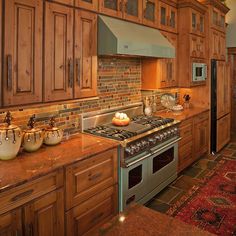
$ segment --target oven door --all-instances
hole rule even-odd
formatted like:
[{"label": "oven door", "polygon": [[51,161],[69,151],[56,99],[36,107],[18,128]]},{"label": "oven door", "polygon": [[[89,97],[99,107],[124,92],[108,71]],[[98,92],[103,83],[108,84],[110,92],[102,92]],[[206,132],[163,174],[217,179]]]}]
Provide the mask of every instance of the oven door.
[{"label": "oven door", "polygon": [[147,186],[148,170],[148,157],[150,157],[150,154],[143,154],[145,155],[140,155],[135,158],[132,158],[128,164],[127,162],[127,168],[121,168],[120,173],[120,210],[123,211],[127,206],[129,204],[134,201],[136,202],[140,200],[147,192],[148,190]]},{"label": "oven door", "polygon": [[177,139],[168,144],[164,145],[163,147],[159,148],[156,150],[154,150],[152,155],[149,159],[149,179],[152,181],[149,181],[149,191],[152,191],[159,186],[165,186],[174,180],[177,176],[178,153],[178,143],[179,139]]}]

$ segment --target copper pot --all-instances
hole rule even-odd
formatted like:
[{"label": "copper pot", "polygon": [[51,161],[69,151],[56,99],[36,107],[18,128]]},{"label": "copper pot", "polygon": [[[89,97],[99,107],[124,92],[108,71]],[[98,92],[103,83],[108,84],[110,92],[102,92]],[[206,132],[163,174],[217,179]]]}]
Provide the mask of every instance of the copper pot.
[{"label": "copper pot", "polygon": [[12,117],[10,112],[7,112],[7,114],[4,121],[6,123],[1,125],[0,126],[0,159],[3,160],[9,160],[15,158],[18,153],[20,149],[21,143],[22,134],[21,130],[18,126],[14,125],[11,124]]}]

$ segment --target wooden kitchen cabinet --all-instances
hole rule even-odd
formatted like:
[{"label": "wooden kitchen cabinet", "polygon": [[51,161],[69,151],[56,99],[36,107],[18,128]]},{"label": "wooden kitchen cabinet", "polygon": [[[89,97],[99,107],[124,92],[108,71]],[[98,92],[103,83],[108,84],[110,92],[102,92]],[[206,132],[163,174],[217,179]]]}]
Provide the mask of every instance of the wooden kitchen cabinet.
[{"label": "wooden kitchen cabinet", "polygon": [[44,66],[45,88],[44,99],[46,102],[71,99],[73,98],[73,26],[74,28],[73,19],[73,9],[69,7],[64,6],[52,3],[46,2],[45,13],[45,62]]},{"label": "wooden kitchen cabinet", "polygon": [[144,0],[123,0],[124,8],[123,7],[124,11],[123,17],[126,21],[127,20],[135,22],[140,23],[142,22],[142,1]]},{"label": "wooden kitchen cabinet", "polygon": [[194,152],[193,159],[196,160],[208,151],[209,139],[209,113],[207,112],[205,112],[201,114],[194,118]]},{"label": "wooden kitchen cabinet", "polygon": [[90,235],[90,232],[116,215],[118,211],[117,203],[118,203],[117,197],[118,197],[117,185],[108,188],[97,194],[86,201],[80,205],[76,206],[70,210],[66,214],[66,223],[67,227],[66,231],[67,235],[73,236]]},{"label": "wooden kitchen cabinet", "polygon": [[24,215],[25,235],[44,236],[64,236],[64,193],[63,189],[59,189],[48,194],[31,202],[24,207]]},{"label": "wooden kitchen cabinet", "polygon": [[42,102],[42,37],[43,15],[43,2],[39,0],[13,0],[9,1],[5,1],[5,18],[4,29],[5,27],[4,36],[4,57],[3,90],[3,105],[5,106],[22,105]]},{"label": "wooden kitchen cabinet", "polygon": [[75,10],[75,31],[74,54],[74,69],[75,67],[74,74],[74,98],[83,98],[95,96],[97,95],[97,15],[93,13],[79,10]]},{"label": "wooden kitchen cabinet", "polygon": [[57,3],[62,4],[73,6],[74,4],[74,0],[46,0],[48,1]]},{"label": "wooden kitchen cabinet", "polygon": [[75,0],[75,6],[78,7],[85,9],[94,11],[98,11],[98,2],[100,1],[96,0]]},{"label": "wooden kitchen cabinet", "polygon": [[201,13],[195,10],[190,8],[191,22],[190,33],[202,36],[206,35],[205,34],[205,18],[204,14]]},{"label": "wooden kitchen cabinet", "polygon": [[210,36],[212,44],[210,48],[210,55],[212,59],[223,60],[227,59],[226,58],[226,42],[225,33],[220,32],[214,29],[212,29],[210,30],[211,38]]},{"label": "wooden kitchen cabinet", "polygon": [[104,14],[116,17],[122,18],[123,14],[123,0],[100,0],[99,3],[99,12],[103,13]]},{"label": "wooden kitchen cabinet", "polygon": [[159,24],[159,28],[163,30],[177,33],[177,8],[174,6],[170,5],[165,2],[159,1],[159,18],[158,22]]},{"label": "wooden kitchen cabinet", "polygon": [[[155,89],[162,88],[173,87],[177,86],[178,82],[177,81],[177,54],[176,52],[176,57],[167,59],[168,58],[162,59],[143,59],[142,62],[142,89]],[[170,41],[170,43],[177,49],[178,38],[176,34],[163,31],[162,30],[162,34]]]},{"label": "wooden kitchen cabinet", "polygon": [[217,152],[221,150],[230,140],[231,122],[230,116],[231,116],[229,112],[228,114],[217,120],[217,137],[216,150]]},{"label": "wooden kitchen cabinet", "polygon": [[205,39],[204,37],[196,36],[197,35],[190,34],[190,56],[196,58],[204,58],[206,57],[205,52],[206,51],[205,44]]},{"label": "wooden kitchen cabinet", "polygon": [[16,208],[18,209],[15,209],[6,213],[0,215],[0,235],[3,236],[11,236],[22,235],[22,229],[23,231],[22,224],[22,213],[20,208]]},{"label": "wooden kitchen cabinet", "polygon": [[156,0],[143,0],[143,24],[153,27],[157,27],[158,25],[158,1]]}]

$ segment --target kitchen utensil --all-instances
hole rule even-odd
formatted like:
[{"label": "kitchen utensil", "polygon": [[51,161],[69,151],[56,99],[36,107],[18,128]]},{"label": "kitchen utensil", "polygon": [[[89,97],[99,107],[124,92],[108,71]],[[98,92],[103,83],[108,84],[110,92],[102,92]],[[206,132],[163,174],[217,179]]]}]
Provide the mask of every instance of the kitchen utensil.
[{"label": "kitchen utensil", "polygon": [[1,124],[0,127],[0,159],[3,160],[9,160],[15,158],[18,153],[20,149],[21,143],[22,134],[21,130],[18,126],[14,125],[11,124],[12,118],[11,113],[8,111],[4,120],[4,123],[6,124]]},{"label": "kitchen utensil", "polygon": [[150,102],[148,97],[145,97],[144,102],[144,106],[145,106],[144,110],[144,114],[147,116],[151,116],[152,114],[152,110]]},{"label": "kitchen utensil", "polygon": [[35,114],[32,116],[31,116],[28,122],[28,125],[29,129],[24,131],[23,137],[23,141],[22,145],[25,151],[26,150],[28,152],[33,152],[39,149],[41,146],[43,142],[43,132],[41,129],[33,127],[35,126],[36,119]]},{"label": "kitchen utensil", "polygon": [[58,128],[59,127],[55,127],[55,119],[53,116],[50,120],[50,122],[49,127],[45,129],[44,142],[47,145],[55,145],[60,143],[63,137],[63,130]]}]

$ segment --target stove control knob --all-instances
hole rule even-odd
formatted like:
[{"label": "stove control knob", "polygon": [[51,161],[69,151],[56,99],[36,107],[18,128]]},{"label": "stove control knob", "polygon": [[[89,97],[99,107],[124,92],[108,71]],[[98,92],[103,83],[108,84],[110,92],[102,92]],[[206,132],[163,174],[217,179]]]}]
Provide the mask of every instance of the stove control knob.
[{"label": "stove control knob", "polygon": [[143,149],[144,148],[148,146],[149,144],[146,140],[142,140],[141,142],[142,144]]},{"label": "stove control knob", "polygon": [[125,148],[125,154],[126,152],[128,156],[129,154],[129,156],[134,154],[134,150],[130,147],[126,147],[128,148]]},{"label": "stove control knob", "polygon": [[140,151],[141,148],[140,143],[137,143],[136,146],[135,144],[133,148],[136,153]]},{"label": "stove control knob", "polygon": [[157,140],[154,138],[149,138],[148,141],[151,145],[154,145],[155,144]]},{"label": "stove control knob", "polygon": [[154,137],[157,141],[161,141],[161,139],[160,135],[155,135],[155,137]]},{"label": "stove control knob", "polygon": [[168,137],[170,137],[172,133],[171,130],[169,130],[167,131]]},{"label": "stove control knob", "polygon": [[168,133],[167,132],[163,132],[163,138],[166,139],[168,135]]},{"label": "stove control knob", "polygon": [[178,128],[174,128],[175,135],[176,134],[178,133]]},{"label": "stove control knob", "polygon": [[165,138],[163,133],[161,133],[160,136],[160,141],[164,139]]},{"label": "stove control knob", "polygon": [[173,127],[171,130],[171,134],[174,135],[175,133],[175,131]]}]

